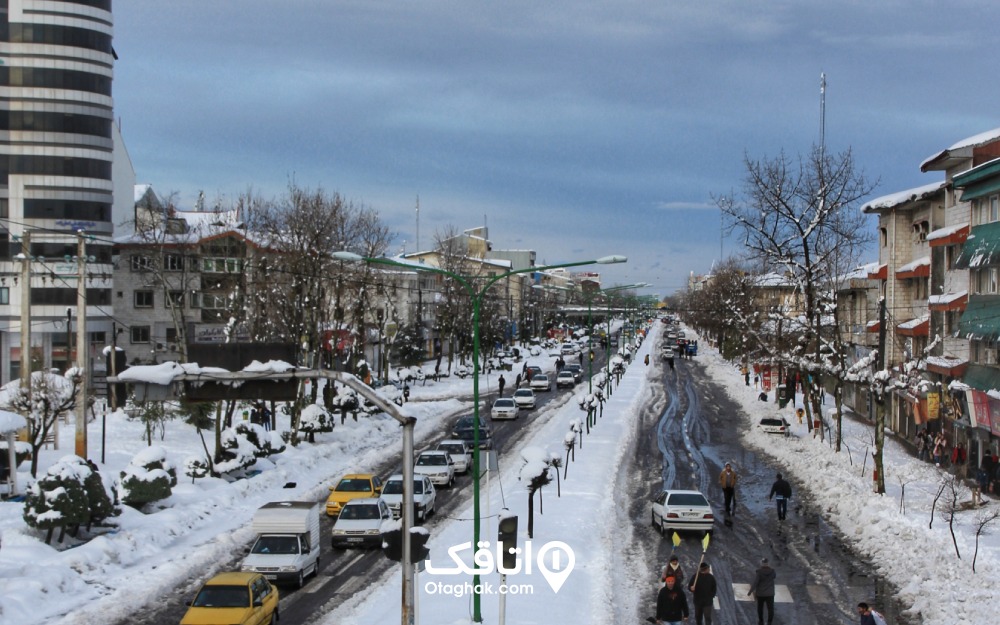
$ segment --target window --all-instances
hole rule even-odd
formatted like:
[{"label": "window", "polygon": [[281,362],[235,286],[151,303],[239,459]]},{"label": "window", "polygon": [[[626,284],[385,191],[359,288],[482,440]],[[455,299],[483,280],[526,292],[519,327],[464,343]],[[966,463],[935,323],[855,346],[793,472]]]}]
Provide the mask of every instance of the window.
[{"label": "window", "polygon": [[134,291],[134,308],[152,308],[154,301],[154,295],[152,291]]},{"label": "window", "polygon": [[183,291],[169,291],[167,294],[167,306],[171,308],[183,308],[184,304],[184,295]]},{"label": "window", "polygon": [[912,224],[912,229],[917,240],[920,241],[926,241],[927,236],[929,232],[929,221],[920,221]]},{"label": "window", "polygon": [[919,300],[924,300],[928,298],[928,279],[918,279],[914,281],[914,299]]},{"label": "window", "polygon": [[243,259],[233,258],[202,258],[202,269],[204,272],[219,273],[242,273],[243,269]]},{"label": "window", "polygon": [[887,229],[884,227],[879,228],[880,236],[880,244],[882,247],[886,247],[888,242]]},{"label": "window", "polygon": [[958,319],[959,311],[946,311],[944,314],[944,333],[949,336],[954,336],[958,330]]},{"label": "window", "polygon": [[989,215],[990,219],[989,220],[991,223],[1000,220],[1000,196],[994,195],[989,198],[990,213]]},{"label": "window", "polygon": [[998,293],[998,281],[1000,277],[998,268],[990,267],[985,267],[974,271],[970,281],[973,287],[974,292],[982,294]]},{"label": "window", "polygon": [[178,254],[169,254],[164,257],[164,267],[165,271],[182,271],[184,268],[184,260],[182,256]]},{"label": "window", "polygon": [[133,326],[130,331],[131,341],[132,344],[148,344],[150,341],[151,334],[149,326]]},{"label": "window", "polygon": [[10,301],[9,300],[9,287],[0,287],[0,305],[9,305]]},{"label": "window", "polygon": [[165,337],[168,342],[177,342],[177,329],[174,327],[167,327],[165,330]]},{"label": "window", "polygon": [[147,256],[136,254],[131,256],[131,271],[149,271],[152,267],[151,257]]},{"label": "window", "polygon": [[950,271],[955,270],[955,263],[958,256],[958,249],[956,245],[950,245],[945,248],[945,256],[946,270]]}]

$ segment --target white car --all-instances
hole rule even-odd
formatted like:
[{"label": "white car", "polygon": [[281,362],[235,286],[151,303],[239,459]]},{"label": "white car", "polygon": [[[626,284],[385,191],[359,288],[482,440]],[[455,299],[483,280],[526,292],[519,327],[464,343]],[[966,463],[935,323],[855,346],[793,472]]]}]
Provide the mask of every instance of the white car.
[{"label": "white car", "polygon": [[439,442],[437,450],[448,452],[454,465],[455,473],[467,473],[471,467],[472,463],[472,444],[460,439],[446,439]]},{"label": "white car", "polygon": [[455,468],[448,452],[435,450],[429,450],[420,453],[416,459],[413,472],[417,475],[425,475],[436,485],[452,487],[455,480]]},{"label": "white car", "polygon": [[344,504],[331,532],[331,543],[334,548],[357,546],[378,547],[382,545],[381,530],[382,523],[393,518],[392,513],[385,501],[381,497],[353,499]]},{"label": "white car", "polygon": [[547,374],[537,374],[532,377],[529,385],[530,389],[540,391],[551,391],[551,381]]},{"label": "white car", "polygon": [[535,409],[535,395],[533,390],[529,388],[525,389],[519,389],[513,394],[513,399],[519,408],[526,409]]},{"label": "white car", "polygon": [[519,412],[518,404],[511,398],[498,398],[495,401],[491,410],[491,418],[495,420],[506,419],[517,419]]},{"label": "white car", "polygon": [[561,345],[560,350],[560,355],[564,356],[568,355],[572,355],[576,354],[578,350],[575,344],[570,342],[566,342]]},{"label": "white car", "polygon": [[686,490],[667,490],[660,493],[652,504],[652,524],[664,535],[668,529],[679,530],[700,531],[711,534],[714,524],[714,517],[710,504],[703,494],[698,491]]},{"label": "white car", "polygon": [[564,369],[557,374],[556,383],[557,388],[567,387],[572,389],[576,384],[576,379],[574,373],[570,370]]},{"label": "white car", "polygon": [[764,432],[784,435],[789,436],[791,427],[789,422],[782,417],[772,418],[765,417],[760,420],[759,427]]},{"label": "white car", "polygon": [[[427,476],[414,476],[414,519],[423,522],[434,512],[436,505],[436,490],[433,484]],[[401,518],[401,506],[403,499],[403,477],[400,473],[392,476],[383,484],[382,498],[389,507],[394,518]]]}]

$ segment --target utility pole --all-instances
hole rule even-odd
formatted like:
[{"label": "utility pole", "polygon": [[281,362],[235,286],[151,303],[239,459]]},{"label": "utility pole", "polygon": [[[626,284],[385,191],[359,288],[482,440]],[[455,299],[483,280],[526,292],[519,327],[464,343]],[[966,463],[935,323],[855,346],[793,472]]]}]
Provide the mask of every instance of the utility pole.
[{"label": "utility pole", "polygon": [[31,261],[30,252],[30,232],[24,232],[22,238],[21,298],[20,367],[20,378],[22,388],[27,390],[30,399],[31,382],[30,333],[31,324],[30,311],[30,282],[31,276],[30,265]]},{"label": "utility pole", "polygon": [[86,271],[87,267],[86,244],[86,237],[83,232],[79,230],[77,259],[78,265],[76,350],[78,374],[80,379],[75,410],[76,414],[75,450],[77,456],[86,460],[88,456],[87,447],[87,419],[89,372],[89,348],[87,335],[86,286]]},{"label": "utility pole", "polygon": [[873,456],[875,475],[875,492],[885,494],[885,485],[883,465],[884,432],[885,420],[885,402],[886,382],[882,377],[886,371],[886,299],[883,295],[880,301],[879,310],[878,368],[876,372],[873,385],[877,390],[875,412],[875,451]]}]

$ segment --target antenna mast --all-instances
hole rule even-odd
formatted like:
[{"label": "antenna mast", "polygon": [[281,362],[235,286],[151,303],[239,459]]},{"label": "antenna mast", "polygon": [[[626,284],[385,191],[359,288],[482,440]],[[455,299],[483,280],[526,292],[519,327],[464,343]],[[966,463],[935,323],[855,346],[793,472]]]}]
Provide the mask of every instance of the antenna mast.
[{"label": "antenna mast", "polygon": [[820,148],[821,154],[825,154],[825,104],[826,82],[826,77],[824,72],[821,72],[821,79],[820,92],[821,96],[820,103]]},{"label": "antenna mast", "polygon": [[416,231],[415,248],[415,252],[420,252],[421,250],[420,246],[419,217],[420,214],[419,209],[419,195],[417,195],[416,200]]}]

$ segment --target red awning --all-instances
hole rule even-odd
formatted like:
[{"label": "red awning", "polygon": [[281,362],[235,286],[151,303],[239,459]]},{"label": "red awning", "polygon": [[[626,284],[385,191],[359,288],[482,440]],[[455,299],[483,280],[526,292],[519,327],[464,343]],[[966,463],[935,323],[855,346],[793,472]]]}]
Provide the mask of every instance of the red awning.
[{"label": "red awning", "polygon": [[929,317],[924,317],[902,323],[897,326],[897,334],[904,336],[929,336]]},{"label": "red awning", "polygon": [[944,361],[938,362],[937,359],[929,359],[926,363],[926,370],[929,372],[953,378],[961,378],[964,374],[969,363],[965,361]]},{"label": "red awning", "polygon": [[967,224],[958,228],[943,229],[930,233],[927,238],[928,243],[930,247],[937,247],[958,244],[963,244],[967,240],[970,230],[970,226]]},{"label": "red awning", "polygon": [[875,272],[869,272],[867,278],[873,280],[887,280],[888,273],[886,264],[881,264]]},{"label": "red awning", "polygon": [[866,327],[867,332],[872,333],[877,333],[880,329],[880,325],[879,321],[875,320],[876,321],[869,322]]},{"label": "red awning", "polygon": [[900,279],[926,278],[930,276],[930,264],[921,264],[903,271],[896,271],[896,278]]},{"label": "red awning", "polygon": [[963,292],[962,294],[952,297],[941,296],[936,300],[928,300],[928,310],[936,312],[963,311],[966,309],[968,300],[968,292]]}]

